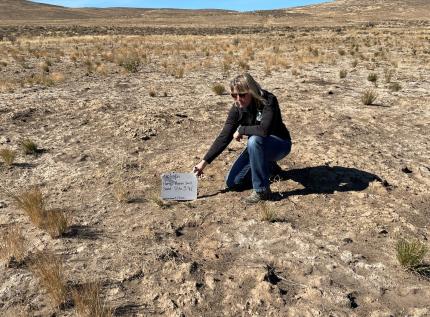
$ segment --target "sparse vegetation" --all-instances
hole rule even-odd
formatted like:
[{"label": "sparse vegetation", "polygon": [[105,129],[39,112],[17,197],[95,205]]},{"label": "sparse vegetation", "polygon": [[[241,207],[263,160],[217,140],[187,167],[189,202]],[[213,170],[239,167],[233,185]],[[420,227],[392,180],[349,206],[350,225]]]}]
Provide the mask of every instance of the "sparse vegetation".
[{"label": "sparse vegetation", "polygon": [[125,185],[122,182],[118,182],[114,185],[113,190],[113,194],[116,200],[121,203],[125,203],[129,201],[129,193]]},{"label": "sparse vegetation", "polygon": [[53,237],[59,237],[65,232],[68,226],[68,220],[64,213],[60,210],[46,210],[42,192],[37,186],[21,194],[12,196],[16,202],[18,207],[24,211],[30,219],[32,223],[41,229],[45,230]]},{"label": "sparse vegetation", "polygon": [[362,94],[361,99],[362,103],[365,105],[371,105],[374,103],[378,96],[376,92],[373,90],[367,90]]},{"label": "sparse vegetation", "polygon": [[25,257],[26,251],[25,244],[25,240],[19,227],[13,224],[6,232],[3,232],[0,236],[0,259],[4,259],[8,262],[15,262],[19,264],[23,262]]},{"label": "sparse vegetation", "polygon": [[370,73],[367,78],[368,81],[372,82],[375,86],[376,88],[377,84],[378,76],[376,73]]},{"label": "sparse vegetation", "polygon": [[38,153],[39,151],[37,144],[33,141],[29,139],[23,139],[20,144],[21,148],[26,155],[33,155]]},{"label": "sparse vegetation", "polygon": [[111,309],[105,305],[101,295],[101,287],[99,283],[94,282],[83,285],[81,289],[76,289],[72,291],[72,295],[78,316],[85,317],[109,317],[113,316]]},{"label": "sparse vegetation", "polygon": [[428,249],[423,243],[418,240],[409,241],[405,239],[400,239],[396,246],[397,255],[396,255],[399,262],[402,266],[408,270],[425,276],[430,278],[430,265],[424,263],[424,258],[428,250]]},{"label": "sparse vegetation", "polygon": [[0,149],[0,156],[6,165],[10,166],[14,163],[16,156],[16,152],[8,149]]},{"label": "sparse vegetation", "polygon": [[55,255],[51,253],[41,252],[35,254],[31,261],[30,268],[34,275],[38,278],[41,285],[47,292],[52,301],[54,307],[59,307],[65,304],[67,299],[67,289],[66,284],[64,279],[64,275],[63,266],[60,259]]},{"label": "sparse vegetation", "polygon": [[339,77],[342,79],[346,77],[347,75],[347,71],[344,69],[343,69],[339,71]]},{"label": "sparse vegetation", "polygon": [[118,63],[118,65],[122,66],[124,69],[131,73],[135,73],[138,72],[139,68],[139,67],[141,63],[140,59],[136,56],[132,55],[127,55],[129,56],[124,56],[119,58]]},{"label": "sparse vegetation", "polygon": [[277,214],[274,208],[271,208],[266,202],[262,202],[261,204],[260,202],[261,217],[261,221],[274,222],[275,222],[277,218]]},{"label": "sparse vegetation", "polygon": [[225,86],[221,84],[217,83],[213,85],[212,90],[216,95],[223,95],[226,91]]}]

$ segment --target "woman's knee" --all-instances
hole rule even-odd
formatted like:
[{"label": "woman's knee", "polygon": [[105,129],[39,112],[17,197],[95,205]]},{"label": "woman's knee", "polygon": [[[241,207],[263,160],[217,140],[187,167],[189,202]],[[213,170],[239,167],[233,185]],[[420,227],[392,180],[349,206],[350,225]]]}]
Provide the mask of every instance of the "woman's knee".
[{"label": "woman's knee", "polygon": [[263,146],[264,138],[264,137],[253,135],[254,136],[250,136],[248,139],[247,145],[248,149],[255,149],[260,147]]}]

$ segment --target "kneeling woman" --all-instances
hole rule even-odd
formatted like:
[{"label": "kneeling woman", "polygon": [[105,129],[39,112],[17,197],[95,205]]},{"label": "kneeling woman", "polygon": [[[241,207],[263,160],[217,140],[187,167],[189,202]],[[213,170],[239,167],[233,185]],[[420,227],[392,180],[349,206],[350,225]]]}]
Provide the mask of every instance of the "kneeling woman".
[{"label": "kneeling woman", "polygon": [[226,178],[226,185],[228,189],[237,190],[248,188],[252,185],[253,191],[251,195],[244,200],[248,203],[256,203],[262,200],[270,200],[271,196],[269,178],[271,174],[279,166],[275,163],[286,156],[291,151],[291,140],[289,132],[283,123],[277,99],[274,95],[267,91],[262,89],[250,74],[245,73],[233,79],[230,84],[231,95],[235,101],[228,114],[227,119],[221,132],[214,142],[201,162],[194,167],[194,171],[197,175],[201,175],[205,167],[213,161],[228,145],[232,139],[240,141],[244,136],[248,136],[247,146],[233,164]]}]

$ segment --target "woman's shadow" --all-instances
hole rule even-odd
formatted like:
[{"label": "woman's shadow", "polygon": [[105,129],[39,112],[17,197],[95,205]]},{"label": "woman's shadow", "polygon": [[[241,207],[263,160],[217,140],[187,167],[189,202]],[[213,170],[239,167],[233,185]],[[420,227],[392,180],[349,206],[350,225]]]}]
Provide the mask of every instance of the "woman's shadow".
[{"label": "woman's shadow", "polygon": [[[299,169],[283,170],[278,171],[276,175],[271,178],[271,184],[281,181],[292,180],[301,184],[303,188],[289,191],[279,192],[274,192],[271,200],[278,201],[296,195],[323,194],[332,194],[336,191],[340,192],[355,191],[361,191],[367,188],[371,182],[376,181],[381,182],[384,187],[390,190],[391,186],[387,181],[383,180],[377,175],[356,169],[337,166],[327,166],[322,166],[308,167]],[[250,179],[247,183],[239,188],[231,189],[223,189],[211,194],[202,195],[197,198],[206,198],[230,191],[242,191],[252,189],[252,183]]]},{"label": "woman's shadow", "polygon": [[337,166],[317,166],[298,169],[284,170],[279,173],[273,178],[273,182],[279,181],[292,180],[301,184],[304,188],[277,193],[280,199],[295,195],[322,194],[331,194],[336,191],[340,192],[355,191],[361,191],[367,188],[371,182],[376,181],[381,182],[386,187],[390,186],[387,182],[382,180],[379,176],[354,168],[349,168]]}]

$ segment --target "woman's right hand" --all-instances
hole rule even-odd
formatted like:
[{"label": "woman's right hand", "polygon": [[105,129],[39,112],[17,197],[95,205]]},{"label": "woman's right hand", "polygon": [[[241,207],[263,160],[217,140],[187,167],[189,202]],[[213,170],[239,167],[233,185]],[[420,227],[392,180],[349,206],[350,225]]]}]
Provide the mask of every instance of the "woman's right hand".
[{"label": "woman's right hand", "polygon": [[204,168],[207,166],[207,162],[204,160],[203,160],[198,163],[198,164],[193,167],[193,173],[195,173],[197,177],[198,176],[202,175],[203,173]]}]

